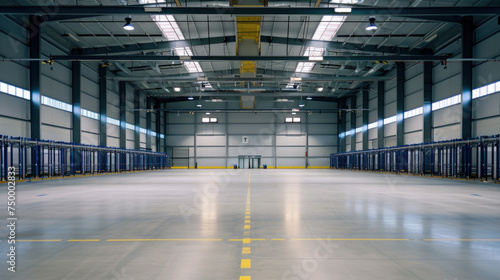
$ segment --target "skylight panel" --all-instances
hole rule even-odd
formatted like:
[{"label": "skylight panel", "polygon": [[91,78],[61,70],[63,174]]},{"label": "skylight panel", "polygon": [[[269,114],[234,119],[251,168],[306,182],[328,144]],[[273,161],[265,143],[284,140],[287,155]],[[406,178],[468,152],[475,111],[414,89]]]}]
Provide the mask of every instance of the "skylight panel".
[{"label": "skylight panel", "polygon": [[328,41],[332,40],[345,20],[347,16],[323,16],[323,17],[316,30],[312,38],[313,40],[317,40]]},{"label": "skylight panel", "polygon": [[297,72],[303,72],[307,73],[311,72],[315,64],[315,62],[300,62],[297,64],[296,71]]}]

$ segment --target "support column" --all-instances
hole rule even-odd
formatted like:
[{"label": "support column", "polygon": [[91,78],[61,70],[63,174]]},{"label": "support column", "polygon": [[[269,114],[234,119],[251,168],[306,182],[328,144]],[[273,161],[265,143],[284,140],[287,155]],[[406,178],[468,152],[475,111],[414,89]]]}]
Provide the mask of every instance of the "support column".
[{"label": "support column", "polygon": [[362,112],[362,149],[364,150],[368,150],[368,142],[369,138],[368,131],[368,124],[369,110],[368,112],[369,104],[369,92],[368,87],[365,86],[363,89],[362,95],[362,100],[363,104],[362,105],[364,110]]},{"label": "support column", "polygon": [[397,96],[396,100],[397,112],[397,119],[396,123],[397,127],[396,131],[397,142],[397,146],[404,145],[404,108],[405,86],[405,63],[401,62],[397,62]]},{"label": "support column", "polygon": [[76,144],[81,144],[81,62],[75,60],[72,64],[72,142]]},{"label": "support column", "polygon": [[[41,66],[40,61],[34,60],[29,62],[30,68],[30,113],[31,117],[30,124],[30,137],[36,139],[41,139],[41,92],[40,94]],[[41,38],[40,25],[43,21],[41,17],[35,16],[30,16],[28,29],[29,35],[29,55],[31,59],[39,59],[41,51]]]},{"label": "support column", "polygon": [[100,121],[99,146],[107,146],[107,69],[100,63],[98,72],[99,74],[99,93]]},{"label": "support column", "polygon": [[[164,148],[163,152],[166,153],[167,153],[167,129],[168,121],[167,112],[165,111],[163,111],[163,117],[164,121],[163,125],[164,125],[163,133],[165,137],[164,136],[163,142]],[[167,104],[163,103],[163,109],[166,109],[166,105]]]},{"label": "support column", "polygon": [[385,145],[384,123],[385,113],[385,82],[383,81],[379,81],[377,86],[378,94],[378,123],[377,132],[378,148],[383,148]]},{"label": "support column", "polygon": [[[472,137],[472,84],[473,80],[472,69],[472,61],[464,61],[462,64],[462,137],[463,139],[467,138]],[[462,22],[462,57],[465,59],[469,58],[473,58],[473,16],[464,16]]]},{"label": "support column", "polygon": [[161,133],[161,113],[163,113],[159,110],[160,108],[159,102],[157,99],[155,102],[155,107],[156,111],[155,115],[156,119],[156,123],[155,127],[156,131],[156,152],[161,152],[161,145],[162,147],[160,135]]},{"label": "support column", "polygon": [[120,135],[119,133],[120,141],[120,148],[126,149],[126,82],[124,81],[119,81],[119,88],[120,108]]},{"label": "support column", "polygon": [[432,93],[433,83],[432,79],[433,73],[433,61],[425,61],[424,64],[424,78],[423,93],[424,97],[423,112],[423,142],[428,143],[432,142],[432,101],[433,91]]},{"label": "support column", "polygon": [[[344,136],[339,138],[339,143],[337,149],[337,151],[341,153],[346,151],[346,138],[347,136],[345,135],[346,129],[346,114],[348,114],[344,111],[339,111],[339,129],[338,127],[339,134],[337,135],[341,135],[343,133]],[[346,104],[346,99],[342,99],[340,102],[339,110],[340,109],[344,109],[347,107]]]},{"label": "support column", "polygon": [[357,109],[357,96],[355,95],[351,97],[351,110],[352,108],[351,116],[351,136],[350,134],[351,140],[351,151],[355,151],[356,149],[356,131],[355,133],[356,125],[356,112],[353,110]]},{"label": "support column", "polygon": [[135,92],[134,90],[134,109],[136,109],[134,113],[134,123],[135,127],[134,134],[134,149],[139,150],[140,148],[140,112],[138,109],[140,109],[140,92],[136,90]]},{"label": "support column", "polygon": [[152,148],[152,137],[151,133],[152,123],[152,118],[151,114],[152,114],[150,110],[153,102],[151,97],[147,96],[146,99],[146,109],[147,107],[146,116],[146,131],[147,129],[146,136],[146,148],[147,150],[151,150]]}]

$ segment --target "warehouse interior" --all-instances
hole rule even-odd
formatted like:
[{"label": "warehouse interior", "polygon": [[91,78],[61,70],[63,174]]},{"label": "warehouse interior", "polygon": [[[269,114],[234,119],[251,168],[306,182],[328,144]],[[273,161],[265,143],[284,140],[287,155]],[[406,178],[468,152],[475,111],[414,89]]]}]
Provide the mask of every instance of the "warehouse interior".
[{"label": "warehouse interior", "polygon": [[0,251],[5,259],[0,279],[128,280],[149,279],[496,279],[500,273],[500,125],[500,0],[306,0],[284,1],[262,0],[45,0],[0,0],[0,135],[0,198],[6,206],[0,215],[8,226],[0,229]]}]

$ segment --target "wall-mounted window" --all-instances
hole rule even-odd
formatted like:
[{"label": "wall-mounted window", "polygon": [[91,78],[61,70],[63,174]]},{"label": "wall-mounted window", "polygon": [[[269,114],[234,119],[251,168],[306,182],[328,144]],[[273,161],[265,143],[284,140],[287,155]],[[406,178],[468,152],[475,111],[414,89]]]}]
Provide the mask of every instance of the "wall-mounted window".
[{"label": "wall-mounted window", "polygon": [[15,96],[29,100],[30,100],[30,93],[29,91],[6,83],[0,82],[0,92],[1,92]]},{"label": "wall-mounted window", "polygon": [[112,124],[118,126],[120,126],[120,121],[116,119],[108,117],[107,118],[107,123]]},{"label": "wall-mounted window", "polygon": [[126,129],[133,130],[135,130],[135,126],[133,124],[127,123],[126,124]]},{"label": "wall-mounted window", "polygon": [[85,109],[81,109],[81,116],[83,116],[94,119],[99,120],[99,114],[95,112],[90,111]]},{"label": "wall-mounted window", "polygon": [[206,118],[202,118],[202,123],[218,123],[218,118],[212,118],[204,117]]},{"label": "wall-mounted window", "polygon": [[293,118],[285,118],[285,123],[299,123],[301,122],[301,118],[299,117],[295,117]]},{"label": "wall-mounted window", "polygon": [[460,94],[453,96],[433,103],[432,104],[432,111],[433,111],[448,107],[461,103],[461,94]]},{"label": "wall-mounted window", "polygon": [[42,96],[41,101],[42,104],[47,106],[63,110],[68,112],[72,112],[72,105],[61,101],[44,96]]}]

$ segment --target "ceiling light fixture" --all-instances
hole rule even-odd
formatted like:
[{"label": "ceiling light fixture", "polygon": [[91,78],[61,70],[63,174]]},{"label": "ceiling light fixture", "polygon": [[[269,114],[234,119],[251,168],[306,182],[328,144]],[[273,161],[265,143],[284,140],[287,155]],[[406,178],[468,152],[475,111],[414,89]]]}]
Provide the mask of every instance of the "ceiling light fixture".
[{"label": "ceiling light fixture", "polygon": [[295,115],[296,115],[296,112],[293,112],[290,114]]},{"label": "ceiling light fixture", "polygon": [[377,25],[375,23],[376,18],[373,16],[372,15],[369,19],[369,24],[366,28],[367,31],[374,31],[378,29]]},{"label": "ceiling light fixture", "polygon": [[309,55],[308,60],[313,61],[323,61],[323,56],[310,56]]},{"label": "ceiling light fixture", "polygon": [[128,30],[126,31],[131,31],[135,29],[133,25],[131,24],[131,20],[132,20],[130,16],[129,16],[125,18],[126,23],[125,24],[123,27],[123,29]]},{"label": "ceiling light fixture", "polygon": [[318,87],[317,90],[318,92],[322,92],[324,88],[322,87]]},{"label": "ceiling light fixture", "polygon": [[181,88],[179,87],[174,87],[174,91],[176,92],[180,92],[181,90]]},{"label": "ceiling light fixture", "polygon": [[335,8],[335,12],[338,13],[350,13],[352,12],[352,8],[348,8],[338,7],[340,8]]},{"label": "ceiling light fixture", "polygon": [[193,100],[194,98],[190,96],[189,98],[188,96],[188,100]]},{"label": "ceiling light fixture", "polygon": [[206,115],[210,115],[211,113],[210,112],[206,112]]},{"label": "ceiling light fixture", "polygon": [[309,100],[312,100],[312,97],[309,96],[305,99]]}]

